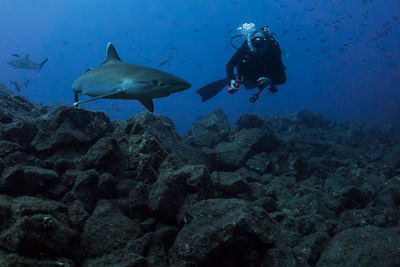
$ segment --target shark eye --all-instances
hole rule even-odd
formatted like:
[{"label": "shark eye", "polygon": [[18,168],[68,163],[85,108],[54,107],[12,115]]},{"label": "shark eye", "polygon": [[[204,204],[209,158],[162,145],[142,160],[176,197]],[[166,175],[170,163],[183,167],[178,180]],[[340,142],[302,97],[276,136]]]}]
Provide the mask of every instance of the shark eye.
[{"label": "shark eye", "polygon": [[156,80],[153,80],[152,82],[154,87],[159,87],[160,85],[160,81]]}]

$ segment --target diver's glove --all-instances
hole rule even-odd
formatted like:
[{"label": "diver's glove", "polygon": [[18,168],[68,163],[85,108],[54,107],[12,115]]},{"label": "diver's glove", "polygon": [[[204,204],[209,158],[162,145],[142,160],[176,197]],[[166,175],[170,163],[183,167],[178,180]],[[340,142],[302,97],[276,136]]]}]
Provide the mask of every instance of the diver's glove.
[{"label": "diver's glove", "polygon": [[257,85],[260,87],[264,88],[269,85],[272,85],[272,82],[270,78],[265,77],[261,77],[257,79]]},{"label": "diver's glove", "polygon": [[236,82],[235,80],[231,80],[230,87],[228,90],[228,93],[232,94],[238,91],[239,89],[240,83]]},{"label": "diver's glove", "polygon": [[272,93],[276,93],[278,90],[276,86],[276,85],[271,84],[270,88],[268,90]]}]

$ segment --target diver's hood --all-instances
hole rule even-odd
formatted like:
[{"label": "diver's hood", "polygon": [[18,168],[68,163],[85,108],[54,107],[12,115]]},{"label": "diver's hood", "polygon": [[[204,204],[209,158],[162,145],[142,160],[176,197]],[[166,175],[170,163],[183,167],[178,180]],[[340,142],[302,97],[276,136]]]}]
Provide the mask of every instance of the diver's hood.
[{"label": "diver's hood", "polygon": [[254,48],[262,48],[266,46],[267,44],[267,39],[265,33],[262,31],[258,31],[254,33],[251,39],[251,43]]}]

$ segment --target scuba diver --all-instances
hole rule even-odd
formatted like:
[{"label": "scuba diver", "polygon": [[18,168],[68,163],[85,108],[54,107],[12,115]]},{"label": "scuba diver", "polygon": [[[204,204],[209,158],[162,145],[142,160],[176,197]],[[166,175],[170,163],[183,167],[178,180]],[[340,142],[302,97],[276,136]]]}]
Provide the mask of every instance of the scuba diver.
[{"label": "scuba diver", "polygon": [[[260,90],[249,99],[252,104],[257,100],[262,90],[269,86],[269,92],[276,93],[277,89],[276,85],[283,84],[286,80],[285,67],[282,62],[281,57],[281,51],[278,42],[270,35],[268,26],[264,27],[259,30],[255,30],[255,25],[252,23],[246,23],[237,29],[242,33],[231,38],[231,45],[238,50],[236,52],[226,65],[226,72],[227,78],[216,81],[201,88],[196,91],[201,97],[203,102],[207,101],[221,91],[225,86],[229,85],[228,93],[232,94],[238,91],[239,87],[243,84],[246,89],[258,88]],[[246,39],[240,48],[235,47],[232,42],[235,38],[245,35]],[[233,73],[236,67],[237,74]]]}]

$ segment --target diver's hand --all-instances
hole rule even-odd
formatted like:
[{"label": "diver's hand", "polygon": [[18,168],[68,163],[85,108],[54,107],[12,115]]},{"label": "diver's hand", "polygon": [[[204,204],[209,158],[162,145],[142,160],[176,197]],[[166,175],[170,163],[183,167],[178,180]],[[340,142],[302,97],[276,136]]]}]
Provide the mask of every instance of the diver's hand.
[{"label": "diver's hand", "polygon": [[269,85],[272,85],[272,82],[270,78],[265,77],[261,77],[257,79],[257,85],[260,87],[265,87]]},{"label": "diver's hand", "polygon": [[276,86],[276,85],[271,84],[270,88],[268,90],[272,93],[276,93],[278,90]]},{"label": "diver's hand", "polygon": [[231,80],[230,87],[228,90],[228,93],[232,94],[238,91],[239,89],[240,84],[235,81],[236,80]]}]

